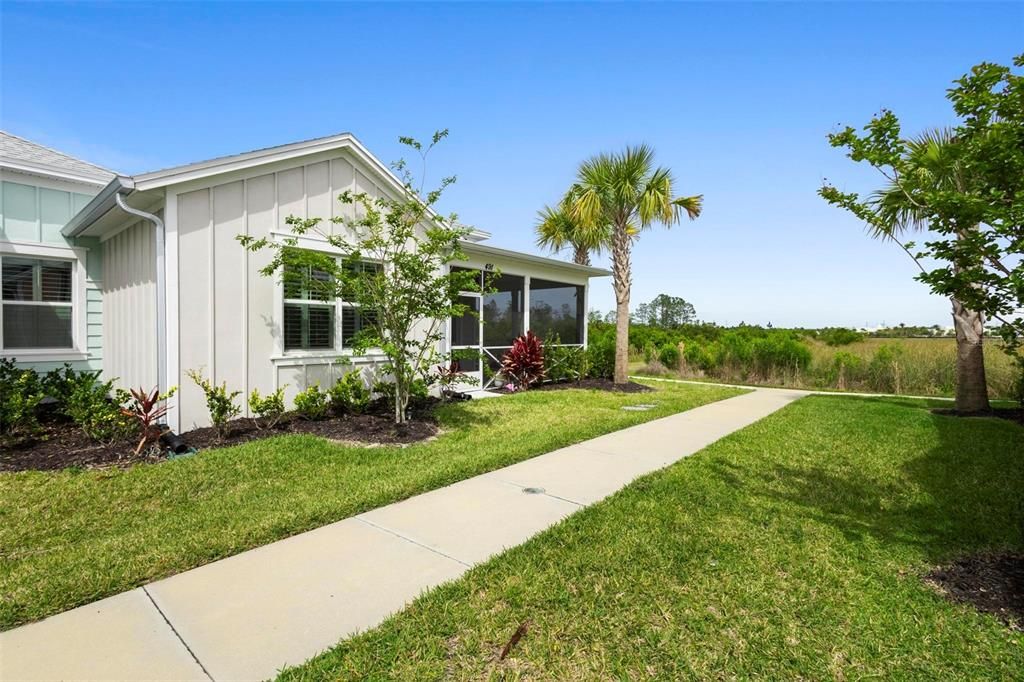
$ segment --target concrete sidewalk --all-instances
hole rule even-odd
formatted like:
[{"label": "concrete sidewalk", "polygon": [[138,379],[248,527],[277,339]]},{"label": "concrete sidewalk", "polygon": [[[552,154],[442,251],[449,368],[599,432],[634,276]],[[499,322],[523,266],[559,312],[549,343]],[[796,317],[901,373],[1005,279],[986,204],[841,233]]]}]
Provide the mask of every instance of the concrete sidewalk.
[{"label": "concrete sidewalk", "polygon": [[0,680],[45,679],[188,680],[254,680],[270,678],[283,667],[301,663],[349,635],[373,627],[426,590],[458,577],[473,565],[522,542],[583,507],[613,493],[637,477],[666,466],[802,397],[806,392],[758,388],[753,392],[602,436],[307,532],[0,634]]}]

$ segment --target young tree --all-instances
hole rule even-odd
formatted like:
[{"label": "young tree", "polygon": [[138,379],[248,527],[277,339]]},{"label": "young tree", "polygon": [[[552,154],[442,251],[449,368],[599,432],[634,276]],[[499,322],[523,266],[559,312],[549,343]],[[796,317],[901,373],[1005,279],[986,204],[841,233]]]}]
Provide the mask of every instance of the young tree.
[{"label": "young tree", "polygon": [[[286,218],[292,234],[278,241],[241,235],[236,238],[250,251],[271,250],[274,258],[260,271],[264,276],[281,277],[286,286],[300,286],[322,300],[341,299],[359,304],[364,326],[352,342],[356,353],[374,346],[381,349],[388,361],[384,369],[394,382],[394,423],[404,423],[412,382],[427,376],[434,362],[445,319],[468,313],[467,307],[459,302],[459,291],[481,290],[476,273],[448,270],[448,263],[467,259],[459,241],[470,231],[457,223],[455,215],[443,216],[433,210],[447,187],[455,181],[454,177],[443,178],[438,188],[424,193],[422,177],[417,186],[404,160],[392,165],[404,185],[397,196],[375,198],[363,193],[343,192],[338,200],[356,207],[356,218],[333,218],[327,224],[320,218]],[[405,136],[399,139],[421,157],[424,176],[428,154],[448,134],[446,130],[436,132],[428,146]],[[325,242],[331,251],[300,248],[300,238],[312,233]],[[332,222],[343,229],[331,229]]]},{"label": "young tree", "polygon": [[701,214],[702,196],[675,197],[673,176],[668,168],[654,166],[654,152],[649,146],[641,145],[617,153],[597,155],[583,162],[578,169],[577,180],[567,194],[565,202],[575,219],[588,226],[608,225],[611,231],[610,244],[612,259],[613,284],[616,300],[616,347],[614,383],[627,383],[629,312],[631,282],[631,249],[641,231],[657,223],[669,226],[679,223],[684,214],[692,220]]},{"label": "young tree", "polygon": [[649,305],[652,323],[665,328],[673,328],[696,322],[696,313],[692,304],[679,297],[669,296],[665,294],[659,294]]},{"label": "young tree", "polygon": [[[833,146],[846,148],[851,160],[865,162],[879,171],[888,181],[887,190],[866,199],[855,193],[842,192],[828,183],[819,192],[827,201],[850,211],[876,231],[898,241],[893,230],[894,206],[904,206],[904,218],[928,227],[928,240],[919,251],[914,243],[901,243],[905,251],[921,265],[922,271],[916,278],[930,285],[933,292],[952,298],[959,346],[962,333],[969,333],[968,354],[957,366],[965,372],[958,377],[957,408],[966,412],[986,410],[989,404],[977,384],[981,356],[982,314],[999,322],[1008,349],[1018,354],[1024,329],[1024,265],[1020,257],[1024,234],[1024,78],[1005,66],[983,63],[957,81],[947,96],[960,120],[941,144],[904,139],[898,118],[891,111],[882,111],[859,133],[851,127],[829,137]],[[1024,66],[1024,54],[1013,60],[1016,67]],[[937,169],[944,169],[945,179],[937,182]],[[972,320],[965,312],[978,314]]]}]

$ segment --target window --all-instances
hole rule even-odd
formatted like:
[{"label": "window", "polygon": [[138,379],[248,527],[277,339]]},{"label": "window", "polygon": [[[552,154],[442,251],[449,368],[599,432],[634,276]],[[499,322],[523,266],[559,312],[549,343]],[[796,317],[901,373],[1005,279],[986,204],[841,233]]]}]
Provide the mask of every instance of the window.
[{"label": "window", "polygon": [[491,291],[483,295],[482,305],[484,346],[510,347],[516,337],[523,333],[523,318],[524,278],[519,276],[501,275],[490,282]]},{"label": "window", "polygon": [[530,323],[532,331],[545,340],[552,340],[557,337],[562,344],[581,344],[583,339],[584,307],[584,287],[539,279],[532,279],[530,286]]},{"label": "window", "polygon": [[0,272],[2,276],[2,290],[0,298],[2,302],[3,349],[74,349],[74,320],[72,283],[74,266],[71,261],[13,256],[3,256],[0,260]]},{"label": "window", "polygon": [[286,267],[284,278],[284,350],[321,350],[334,348],[335,304],[330,300],[326,290],[331,284],[330,273],[307,266]]},{"label": "window", "polygon": [[[342,299],[332,299],[334,284],[330,273],[310,266],[286,266],[283,281],[284,296],[283,327],[284,351],[319,350],[339,350],[351,345],[355,336],[374,321],[373,312],[362,308],[359,304]],[[350,272],[377,273],[380,269],[379,263],[361,262],[353,266],[346,263],[345,268]]]}]

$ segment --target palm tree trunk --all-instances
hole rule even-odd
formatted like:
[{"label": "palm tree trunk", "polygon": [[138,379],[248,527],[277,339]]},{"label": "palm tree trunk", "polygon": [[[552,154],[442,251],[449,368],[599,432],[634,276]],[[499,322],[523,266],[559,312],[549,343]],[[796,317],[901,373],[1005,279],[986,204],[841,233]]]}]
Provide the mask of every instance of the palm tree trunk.
[{"label": "palm tree trunk", "polygon": [[627,225],[617,225],[614,231],[612,247],[612,261],[613,283],[616,299],[616,338],[614,384],[625,384],[628,380],[628,356],[629,324],[630,320],[629,305],[631,282],[630,253],[630,240]]},{"label": "palm tree trunk", "polygon": [[591,262],[589,254],[589,249],[585,246],[577,244],[578,245],[574,245],[574,255],[573,259],[574,263],[581,265],[590,266]]},{"label": "palm tree trunk", "polygon": [[953,319],[957,345],[955,402],[958,413],[986,412],[990,410],[984,362],[983,345],[984,324],[981,313],[968,309],[958,299],[952,298]]}]

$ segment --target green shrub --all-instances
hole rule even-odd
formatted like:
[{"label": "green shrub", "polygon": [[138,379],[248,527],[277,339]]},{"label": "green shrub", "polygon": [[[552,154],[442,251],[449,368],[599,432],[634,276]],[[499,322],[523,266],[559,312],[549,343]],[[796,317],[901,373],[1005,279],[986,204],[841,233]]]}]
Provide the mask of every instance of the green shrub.
[{"label": "green shrub", "polygon": [[544,370],[546,379],[555,382],[571,380],[576,381],[583,377],[583,363],[584,349],[578,346],[571,346],[561,345],[557,336],[553,341],[545,342],[543,350]]},{"label": "green shrub", "polygon": [[699,370],[703,372],[708,372],[714,369],[716,356],[708,346],[699,344],[696,342],[692,341],[685,344],[683,356],[687,365],[691,368]]},{"label": "green shrub", "polygon": [[856,380],[863,365],[862,357],[846,351],[840,351],[835,354],[832,360],[830,371],[830,383],[834,384],[838,389],[844,390],[848,387],[850,383]]},{"label": "green shrub", "polygon": [[678,346],[671,344],[666,344],[658,351],[658,359],[662,365],[670,369],[679,369],[680,353]]},{"label": "green shrub", "polygon": [[811,353],[809,348],[799,341],[791,336],[782,334],[772,334],[762,338],[754,339],[750,344],[752,360],[755,371],[764,376],[770,376],[778,371],[795,372],[806,370],[811,363]]},{"label": "green shrub", "polygon": [[45,375],[42,380],[43,389],[46,395],[56,401],[56,411],[67,416],[67,398],[82,387],[91,388],[99,379],[101,372],[97,371],[76,371],[68,362],[60,368],[52,370]]},{"label": "green shrub", "polygon": [[615,331],[613,326],[601,331],[592,328],[588,341],[586,364],[588,365],[589,375],[595,378],[611,379],[614,375],[615,359]]},{"label": "green shrub", "polygon": [[335,412],[340,414],[344,413],[361,414],[365,412],[372,399],[371,393],[364,380],[359,370],[353,370],[343,375],[329,391],[330,405]]},{"label": "green shrub", "polygon": [[38,375],[34,370],[17,368],[13,359],[1,359],[0,364],[0,432],[6,441],[14,443],[37,435],[40,430],[37,414],[37,409],[45,394]]},{"label": "green shrub", "polygon": [[285,412],[284,387],[280,387],[275,391],[262,397],[258,389],[253,389],[248,399],[249,408],[255,416],[252,421],[260,429],[272,429],[280,422]]},{"label": "green shrub", "polygon": [[826,328],[819,331],[816,337],[831,347],[847,345],[864,340],[865,336],[863,333],[847,328],[837,327],[839,328]]},{"label": "green shrub", "polygon": [[[114,391],[113,380],[104,383],[98,380],[100,372],[80,372],[77,377],[69,381],[70,393],[64,396],[62,411],[92,440],[103,443],[109,443],[131,436],[135,431],[135,424],[122,412],[121,405],[130,396],[124,391]],[[111,395],[117,395],[113,400]]]},{"label": "green shrub", "polygon": [[241,391],[228,392],[226,382],[218,386],[213,384],[200,373],[195,370],[189,370],[187,374],[203,392],[211,421],[221,438],[228,434],[230,420],[240,414],[241,408],[235,404],[234,399],[241,394]]},{"label": "green shrub", "polygon": [[320,390],[319,384],[313,384],[303,391],[298,393],[294,400],[294,407],[301,417],[311,421],[320,420],[326,417],[329,409],[328,394]]},{"label": "green shrub", "polygon": [[868,380],[872,389],[876,391],[894,393],[898,394],[902,392],[902,363],[904,352],[903,347],[888,343],[880,346],[868,364]]}]

